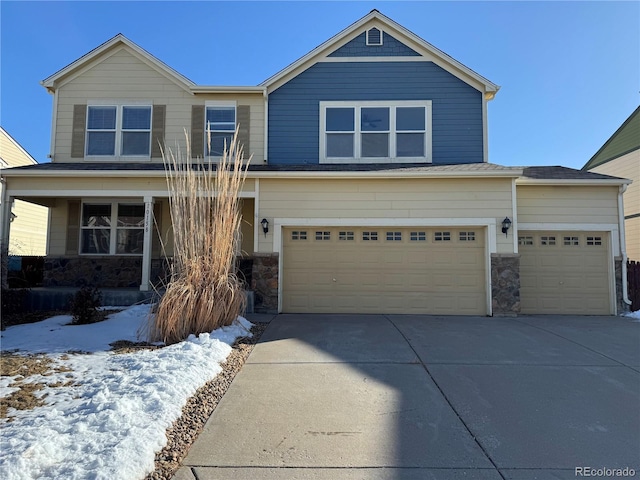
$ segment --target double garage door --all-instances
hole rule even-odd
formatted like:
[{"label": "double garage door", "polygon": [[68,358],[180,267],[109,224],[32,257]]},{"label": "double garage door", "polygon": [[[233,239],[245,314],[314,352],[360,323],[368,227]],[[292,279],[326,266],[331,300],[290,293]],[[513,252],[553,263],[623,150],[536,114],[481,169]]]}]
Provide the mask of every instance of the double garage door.
[{"label": "double garage door", "polygon": [[311,227],[283,229],[283,311],[294,313],[409,313],[483,315],[487,313],[485,256],[485,230],[480,228],[442,228]]},{"label": "double garage door", "polygon": [[520,257],[521,299],[521,313],[526,314],[566,314],[609,315],[611,311],[608,236],[607,232],[532,232],[520,231],[518,237]]}]

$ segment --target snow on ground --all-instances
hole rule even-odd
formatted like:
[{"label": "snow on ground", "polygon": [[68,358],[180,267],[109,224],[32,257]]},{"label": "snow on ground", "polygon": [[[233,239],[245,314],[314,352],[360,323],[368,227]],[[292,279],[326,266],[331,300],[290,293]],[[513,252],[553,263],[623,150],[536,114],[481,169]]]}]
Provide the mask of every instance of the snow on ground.
[{"label": "snow on ground", "polygon": [[[141,479],[154,469],[154,456],[166,443],[165,431],[180,415],[183,406],[199,387],[215,377],[222,369],[220,365],[232,350],[230,346],[238,337],[250,335],[251,323],[241,317],[232,325],[161,349],[122,354],[108,353],[110,341],[123,340],[137,341],[136,332],[146,322],[150,306],[139,305],[111,315],[107,320],[95,324],[79,326],[66,325],[71,321],[71,316],[57,316],[38,323],[9,327],[2,335],[2,349],[46,353],[59,366],[70,368],[71,372],[54,373],[45,377],[32,375],[24,381],[52,384],[73,381],[74,386],[46,387],[36,394],[44,398],[47,405],[30,410],[10,410],[13,421],[0,420],[1,435],[0,452],[0,479]],[[15,378],[0,377],[0,396],[6,396],[10,391],[7,387]],[[68,350],[94,352],[90,354],[63,355]]]},{"label": "snow on ground", "polygon": [[637,320],[638,321],[640,321],[640,310],[637,310],[637,311],[629,313],[628,312],[625,316],[633,318]]}]

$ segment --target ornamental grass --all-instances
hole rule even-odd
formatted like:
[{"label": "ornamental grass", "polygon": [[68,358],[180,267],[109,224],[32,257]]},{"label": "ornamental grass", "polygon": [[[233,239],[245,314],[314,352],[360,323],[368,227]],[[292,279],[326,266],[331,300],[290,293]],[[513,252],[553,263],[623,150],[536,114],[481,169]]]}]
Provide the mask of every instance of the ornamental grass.
[{"label": "ornamental grass", "polygon": [[168,282],[150,323],[149,333],[150,341],[172,344],[184,340],[191,334],[210,332],[220,327],[229,325],[245,310],[246,302],[242,281],[236,274],[235,265],[236,254],[239,250],[241,217],[239,198],[250,159],[245,162],[243,156],[243,146],[237,143],[237,130],[232,140],[225,148],[221,160],[214,162],[200,158],[192,162],[188,134],[185,158],[177,148],[175,153],[170,149],[163,149],[162,154],[165,168],[174,241],[173,261]]}]

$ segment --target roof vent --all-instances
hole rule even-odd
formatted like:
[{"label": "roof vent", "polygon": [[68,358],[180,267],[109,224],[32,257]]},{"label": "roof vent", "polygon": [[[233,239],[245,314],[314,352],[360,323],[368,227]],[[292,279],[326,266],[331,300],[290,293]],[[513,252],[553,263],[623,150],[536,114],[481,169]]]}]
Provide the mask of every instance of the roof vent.
[{"label": "roof vent", "polygon": [[375,27],[368,29],[366,35],[366,46],[380,46],[383,44],[382,31]]}]

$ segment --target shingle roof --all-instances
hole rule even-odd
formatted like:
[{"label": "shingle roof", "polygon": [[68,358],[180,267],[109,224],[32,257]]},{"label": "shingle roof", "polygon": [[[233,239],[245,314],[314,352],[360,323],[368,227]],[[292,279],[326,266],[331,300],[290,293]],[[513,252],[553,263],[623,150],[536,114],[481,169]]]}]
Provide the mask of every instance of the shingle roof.
[{"label": "shingle roof", "polygon": [[533,179],[556,180],[617,180],[618,177],[578,170],[560,166],[532,166],[523,168],[523,177]]},{"label": "shingle roof", "polygon": [[[458,175],[467,173],[471,175],[488,176],[495,174],[499,176],[509,176],[539,180],[618,180],[617,177],[569,168],[561,166],[540,166],[522,167],[504,166],[488,163],[473,163],[471,164],[454,164],[444,165],[422,164],[324,164],[302,165],[249,165],[249,172],[363,172],[415,173],[420,174],[431,173],[439,175]],[[4,174],[9,174],[27,172],[95,172],[97,176],[102,173],[117,172],[164,172],[164,166],[161,162],[127,163],[88,162],[58,163],[53,162],[35,165],[17,167],[3,170]]]}]

